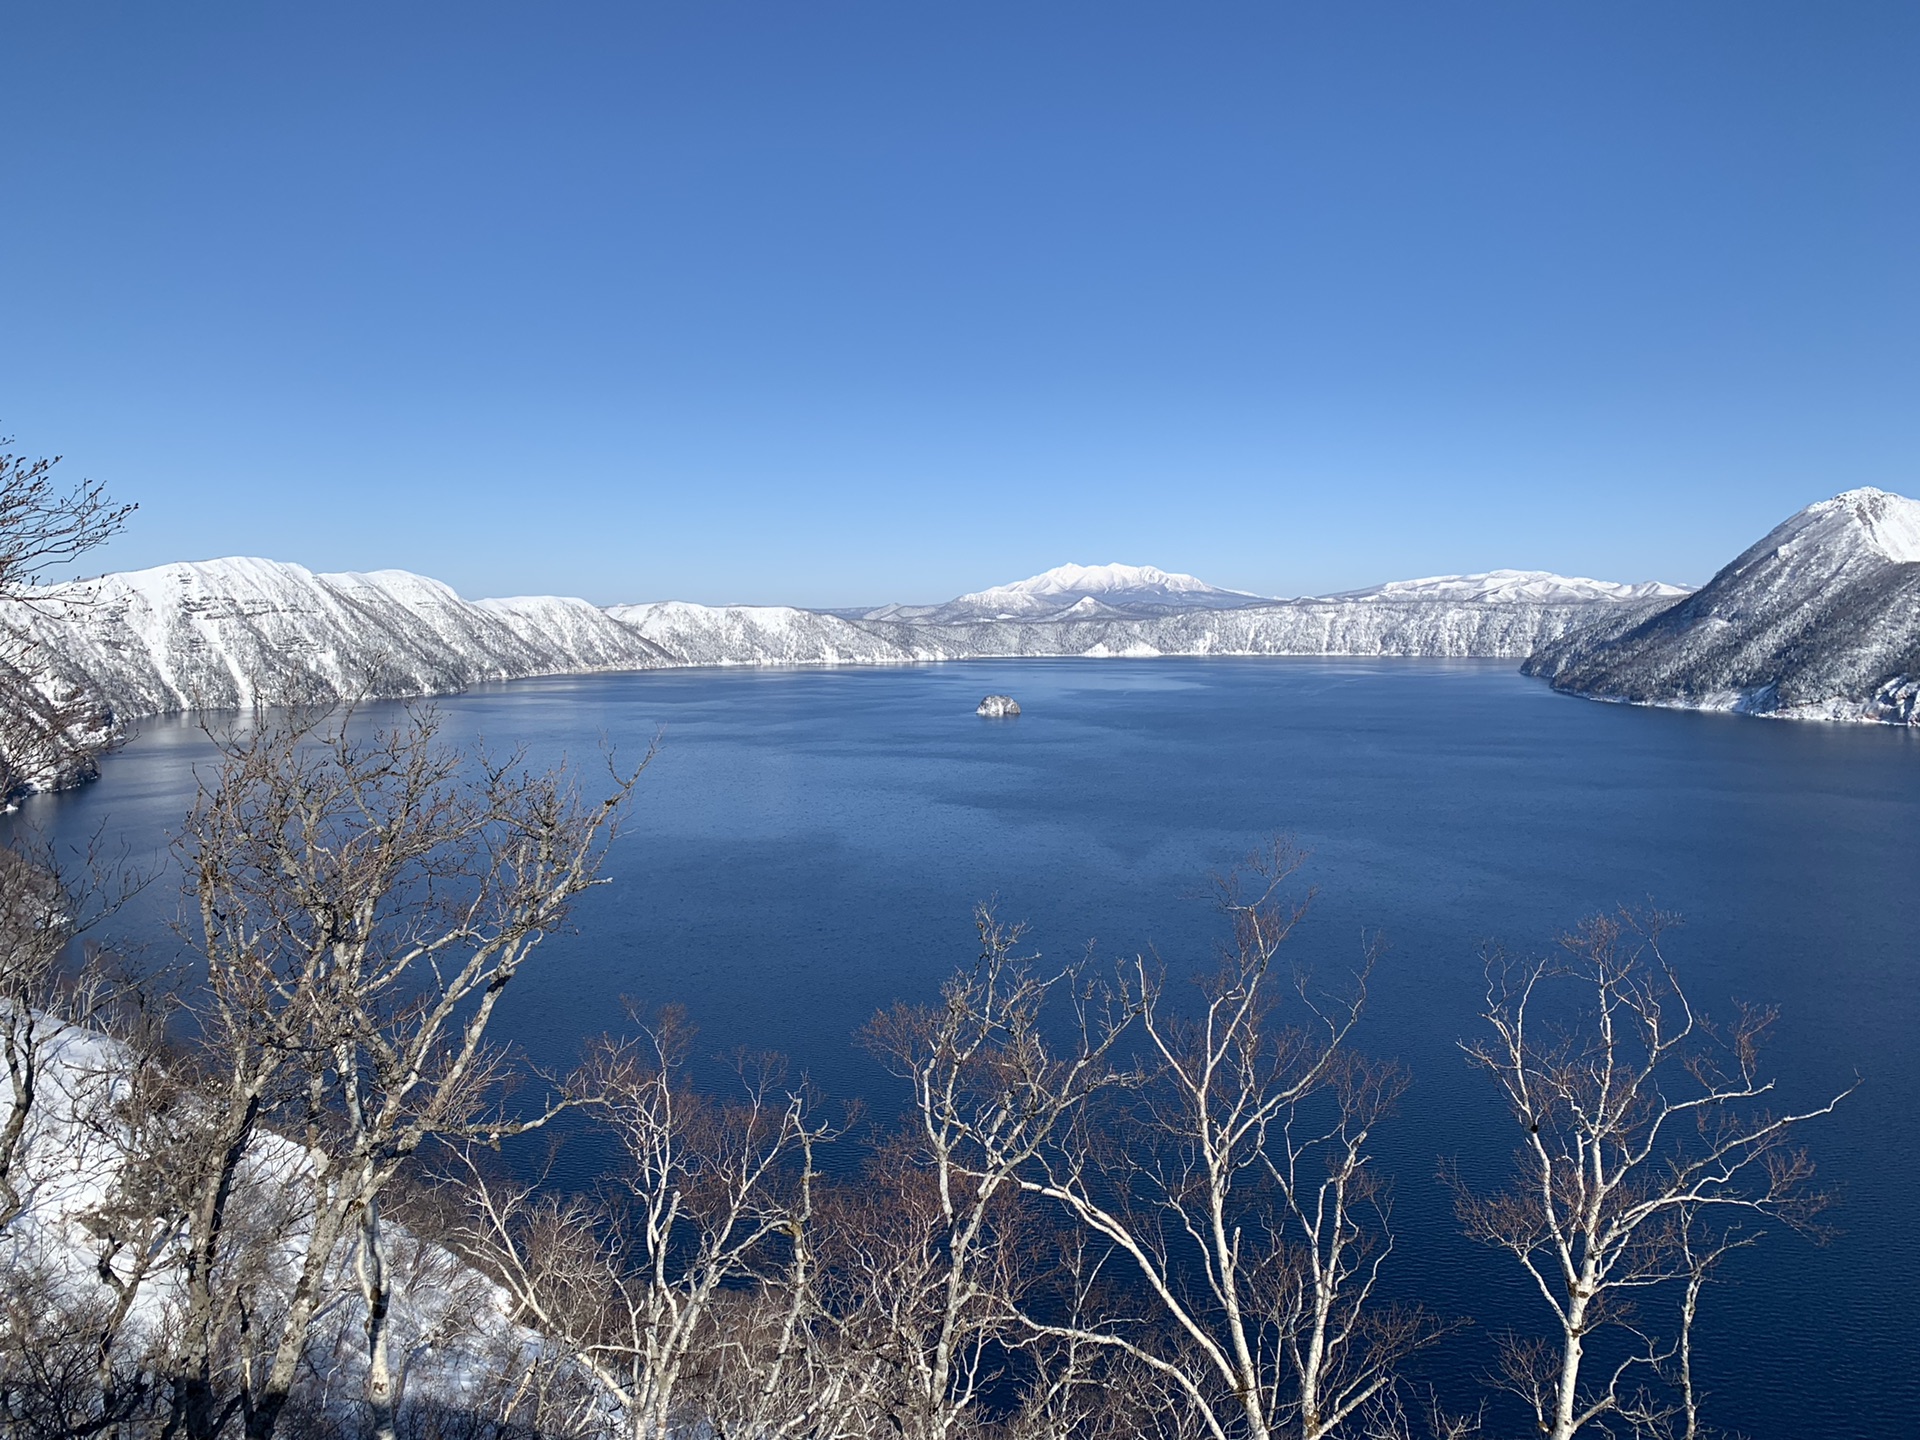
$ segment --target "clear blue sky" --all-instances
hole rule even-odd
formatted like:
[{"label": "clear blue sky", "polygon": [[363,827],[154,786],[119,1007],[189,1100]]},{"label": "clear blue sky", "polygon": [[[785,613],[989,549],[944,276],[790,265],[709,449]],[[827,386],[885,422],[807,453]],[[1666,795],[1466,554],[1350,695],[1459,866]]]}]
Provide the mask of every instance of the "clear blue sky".
[{"label": "clear blue sky", "polygon": [[143,506],[97,569],[246,552],[332,569],[400,566],[440,576],[467,593],[830,603],[938,599],[1068,560],[1148,562],[1282,595],[1500,565],[1696,582],[1792,509],[1860,483],[1920,494],[1920,7],[1909,3],[1026,3],[212,4],[189,4],[11,4],[0,16],[7,91],[0,147],[0,429]]}]

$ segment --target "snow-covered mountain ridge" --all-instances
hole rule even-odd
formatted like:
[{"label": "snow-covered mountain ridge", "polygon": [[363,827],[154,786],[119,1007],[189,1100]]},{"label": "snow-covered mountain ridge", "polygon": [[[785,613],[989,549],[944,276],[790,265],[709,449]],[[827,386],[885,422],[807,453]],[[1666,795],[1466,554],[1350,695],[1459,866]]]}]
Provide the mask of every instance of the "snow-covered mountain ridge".
[{"label": "snow-covered mountain ridge", "polygon": [[1443,576],[1393,582],[1327,596],[1333,600],[1467,600],[1501,603],[1526,602],[1550,604],[1582,603],[1592,601],[1640,601],[1674,600],[1691,592],[1685,587],[1658,582],[1627,584],[1558,575],[1550,572],[1502,569],[1474,574]]},{"label": "snow-covered mountain ridge", "polygon": [[1566,692],[1635,703],[1804,718],[1920,723],[1920,501],[1866,487],[1811,505],[1776,527],[1691,595],[1638,620],[1619,616],[1545,645],[1522,667]]},{"label": "snow-covered mountain ridge", "polygon": [[[926,624],[1159,616],[1198,610],[1228,610],[1298,603],[1212,585],[1189,574],[1163,571],[1154,566],[1066,564],[1020,581],[969,593],[937,605],[888,605],[872,609],[832,612],[848,618]],[[1303,599],[1323,601],[1449,601],[1520,602],[1556,605],[1608,601],[1636,602],[1675,598],[1689,592],[1683,587],[1654,582],[1631,585],[1558,575],[1547,571],[1499,570],[1477,574],[1435,576]]]},{"label": "snow-covered mountain ridge", "polygon": [[5,619],[35,641],[38,660],[56,676],[98,695],[121,718],[191,709],[223,709],[352,693],[389,697],[453,692],[477,683],[546,674],[645,668],[670,661],[638,632],[584,601],[549,597],[470,603],[440,582],[404,571],[321,574],[296,565],[245,557],[169,565],[45,588],[5,609]]}]

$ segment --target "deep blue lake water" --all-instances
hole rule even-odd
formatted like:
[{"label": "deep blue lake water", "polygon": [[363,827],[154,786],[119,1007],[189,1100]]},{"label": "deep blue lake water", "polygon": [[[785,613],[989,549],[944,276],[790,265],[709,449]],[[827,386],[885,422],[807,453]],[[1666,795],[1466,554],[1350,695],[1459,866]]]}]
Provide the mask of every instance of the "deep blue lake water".
[{"label": "deep blue lake water", "polygon": [[[1270,835],[1287,833],[1312,853],[1304,878],[1320,891],[1297,951],[1322,970],[1351,965],[1367,931],[1387,940],[1362,1045],[1407,1064],[1415,1082],[1381,1146],[1396,1183],[1396,1290],[1498,1324],[1540,1321],[1497,1257],[1461,1242],[1433,1174],[1438,1156],[1495,1164],[1511,1147],[1505,1113],[1458,1053],[1482,995],[1481,943],[1537,950],[1592,910],[1651,901],[1686,918],[1668,949],[1696,1003],[1723,1014],[1734,997],[1781,1007],[1770,1058],[1786,1103],[1816,1102],[1860,1072],[1864,1087],[1808,1139],[1826,1183],[1839,1192],[1838,1237],[1822,1249],[1782,1230],[1732,1263],[1732,1284],[1709,1296],[1702,1341],[1716,1423],[1756,1437],[1911,1437],[1920,1397],[1912,1296],[1920,1293],[1920,734],[1627,709],[1559,697],[1500,663],[1178,660],[971,663],[900,670],[688,671],[515,683],[440,702],[452,734],[595,763],[602,733],[637,755],[658,728],[665,741],[601,888],[578,911],[581,934],[553,942],[514,996],[506,1032],[543,1063],[566,1064],[583,1036],[618,1022],[621,996],[686,1002],[712,1050],[742,1045],[783,1049],[828,1092],[898,1109],[887,1079],[850,1044],[853,1029],[893,998],[932,998],[942,976],[972,956],[971,906],[991,896],[1054,958],[1158,948],[1174,975],[1203,965],[1217,928],[1195,889]],[[185,811],[205,741],[185,722],[156,722],[84,792],[32,800],[18,817],[75,842],[103,827],[140,857],[159,857]],[[1485,1325],[1450,1345],[1431,1367],[1457,1404],[1493,1352]],[[178,900],[163,881],[116,921],[127,934],[157,934]],[[1026,713],[993,723],[971,713],[986,691],[1015,694]]]}]

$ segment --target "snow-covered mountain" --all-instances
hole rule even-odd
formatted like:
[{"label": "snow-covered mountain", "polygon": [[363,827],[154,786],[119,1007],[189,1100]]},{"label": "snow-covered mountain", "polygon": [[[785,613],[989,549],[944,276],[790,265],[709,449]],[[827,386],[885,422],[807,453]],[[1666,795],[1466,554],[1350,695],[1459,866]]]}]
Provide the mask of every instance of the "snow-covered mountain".
[{"label": "snow-covered mountain", "polygon": [[1658,582],[1630,584],[1564,576],[1544,571],[1501,569],[1473,574],[1441,576],[1392,582],[1325,597],[1333,600],[1396,601],[1440,600],[1503,603],[1575,604],[1593,601],[1618,601],[1635,602],[1676,599],[1691,592],[1685,587]]},{"label": "snow-covered mountain", "polygon": [[1266,603],[1265,597],[1216,587],[1188,574],[1117,563],[1091,566],[1067,563],[1023,580],[963,595],[935,607],[889,605],[865,612],[861,618],[919,623],[949,623],[988,620],[1024,620],[1128,614],[1156,614],[1193,609],[1219,609]]},{"label": "snow-covered mountain", "polygon": [[808,665],[897,664],[953,657],[915,644],[911,627],[868,624],[833,614],[776,606],[710,606],[668,601],[614,606],[606,612],[681,665]]},{"label": "snow-covered mountain", "polygon": [[[1270,602],[1231,609],[1198,608],[1156,615],[1099,617],[1078,615],[1028,621],[994,620],[950,624],[859,622],[862,629],[916,650],[916,658],[1225,656],[1340,655],[1362,656],[1519,658],[1589,622],[1595,604],[1552,605],[1438,601],[1371,603],[1312,599]],[[1644,606],[1606,606],[1643,612]]]},{"label": "snow-covered mountain", "polygon": [[1631,624],[1611,616],[1544,648],[1523,667],[1564,691],[1630,702],[1795,717],[1920,723],[1920,501],[1871,488],[1852,490],[1804,509],[1777,527],[1696,592]]},{"label": "snow-covered mountain", "polygon": [[197,708],[223,709],[358,693],[389,697],[453,692],[481,682],[556,673],[647,668],[669,660],[641,634],[583,600],[548,598],[469,602],[442,583],[403,571],[319,575],[298,565],[232,557],[110,575],[94,581],[46,587],[30,601],[10,603],[0,618],[29,634],[49,671],[100,696],[121,718]]}]

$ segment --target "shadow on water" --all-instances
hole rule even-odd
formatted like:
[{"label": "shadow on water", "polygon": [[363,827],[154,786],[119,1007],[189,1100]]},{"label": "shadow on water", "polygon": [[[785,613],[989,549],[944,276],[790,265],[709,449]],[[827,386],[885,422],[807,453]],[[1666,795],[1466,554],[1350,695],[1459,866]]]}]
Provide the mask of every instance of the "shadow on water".
[{"label": "shadow on water", "polygon": [[[1297,838],[1320,896],[1298,942],[1300,958],[1324,972],[1352,965],[1373,930],[1386,940],[1364,1044],[1409,1066],[1415,1084],[1383,1144],[1382,1166],[1396,1176],[1397,1286],[1441,1311],[1529,1321],[1529,1297],[1460,1239],[1432,1173],[1442,1153],[1490,1170],[1508,1153],[1503,1114],[1456,1048],[1474,1024],[1484,940],[1535,950],[1590,911],[1649,900],[1686,918],[1671,950],[1696,1001],[1721,1012],[1736,997],[1782,1008],[1771,1057],[1787,1101],[1822,1095],[1861,1071],[1867,1084],[1811,1141],[1844,1232],[1823,1250],[1783,1233],[1738,1258],[1735,1281],[1711,1299],[1703,1339],[1719,1423],[1758,1437],[1905,1436],[1920,1395],[1908,1296],[1920,1287],[1920,1243],[1908,1221],[1920,1177],[1910,1118],[1920,1100],[1915,934],[1920,934],[1920,733],[1627,709],[1567,699],[1492,663],[1186,660],[980,662],[900,670],[690,671],[524,682],[441,701],[452,736],[528,746],[539,764],[567,756],[597,765],[601,735],[636,753],[664,726],[665,743],[602,887],[579,908],[580,934],[552,941],[512,1004],[506,1033],[541,1064],[566,1065],[584,1036],[618,1020],[621,996],[686,1002],[710,1046],[783,1049],[831,1095],[869,1097],[882,1115],[899,1105],[885,1077],[849,1043],[852,1031],[885,1001],[932,997],[942,976],[972,955],[971,906],[991,896],[1054,957],[1158,948],[1175,977],[1204,964],[1217,927],[1193,891],[1278,831]],[[157,721],[84,792],[32,800],[13,819],[77,840],[105,824],[137,860],[163,861],[207,744],[187,721]],[[130,937],[162,935],[178,890],[163,880],[117,920]],[[1467,1383],[1491,1354],[1483,1327],[1436,1362],[1443,1383]],[[983,722],[972,710],[987,692],[1011,693],[1024,709],[1015,721]]]}]

